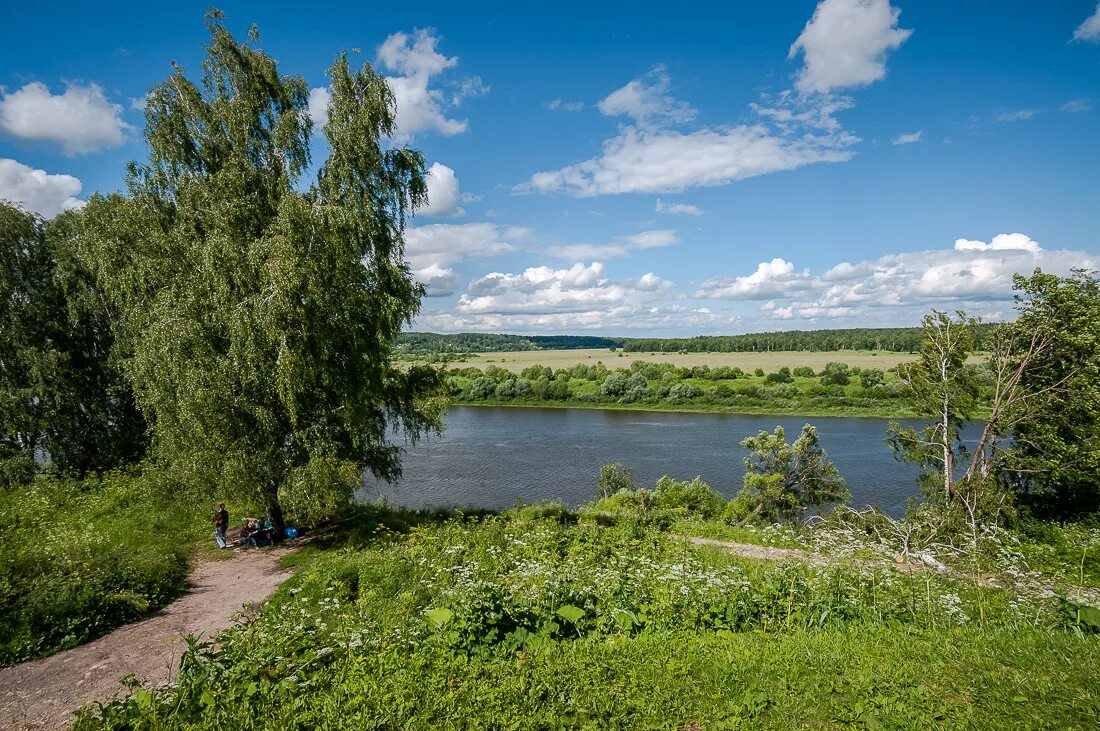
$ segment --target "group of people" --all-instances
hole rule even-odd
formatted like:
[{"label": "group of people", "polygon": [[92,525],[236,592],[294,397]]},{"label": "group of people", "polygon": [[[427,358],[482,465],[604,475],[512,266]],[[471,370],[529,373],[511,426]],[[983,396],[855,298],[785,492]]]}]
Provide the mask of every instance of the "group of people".
[{"label": "group of people", "polygon": [[[258,547],[270,545],[273,541],[275,536],[275,528],[269,519],[247,518],[236,543]],[[215,540],[220,549],[224,549],[232,545],[229,541],[227,535],[229,524],[229,515],[224,502],[219,504],[213,516]]]}]

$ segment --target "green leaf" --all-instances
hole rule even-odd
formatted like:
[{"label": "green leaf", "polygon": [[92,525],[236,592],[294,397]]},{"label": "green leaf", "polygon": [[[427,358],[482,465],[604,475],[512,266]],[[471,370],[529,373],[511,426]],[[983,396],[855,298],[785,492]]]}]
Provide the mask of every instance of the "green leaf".
[{"label": "green leaf", "polygon": [[426,612],[428,619],[437,629],[441,629],[449,623],[454,618],[454,612],[446,607],[437,607]]},{"label": "green leaf", "polygon": [[585,611],[578,607],[571,605],[562,605],[555,613],[575,625],[581,618],[585,616]]}]

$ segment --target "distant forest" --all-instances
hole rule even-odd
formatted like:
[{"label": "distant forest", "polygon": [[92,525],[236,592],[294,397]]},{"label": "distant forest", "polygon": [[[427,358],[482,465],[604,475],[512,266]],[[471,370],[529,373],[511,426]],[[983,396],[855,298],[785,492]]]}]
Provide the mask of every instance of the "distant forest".
[{"label": "distant forest", "polygon": [[[476,333],[442,334],[413,332],[400,334],[395,342],[398,353],[445,353],[498,352],[603,348],[621,348],[628,352],[748,352],[793,351],[825,352],[843,350],[879,350],[909,352],[916,351],[921,341],[921,328],[865,328],[818,330],[804,330],[720,336],[700,336],[689,338],[626,338],[560,335],[546,336],[530,336]],[[995,324],[982,324],[975,329],[976,349],[983,350]]]},{"label": "distant forest", "polygon": [[556,335],[552,336],[526,336],[502,334],[471,333],[445,334],[410,332],[401,334],[396,338],[395,347],[398,352],[415,353],[452,353],[499,352],[604,348],[623,348],[627,339],[608,337]]},{"label": "distant forest", "polygon": [[[917,327],[907,328],[862,328],[802,331],[802,330],[722,336],[699,336],[691,338],[656,338],[630,339],[625,342],[624,349],[629,352],[744,352],[799,351],[824,352],[842,350],[880,350],[902,352],[912,352],[918,349],[922,340],[922,330]],[[996,324],[982,324],[975,328],[975,346],[982,351]]]}]

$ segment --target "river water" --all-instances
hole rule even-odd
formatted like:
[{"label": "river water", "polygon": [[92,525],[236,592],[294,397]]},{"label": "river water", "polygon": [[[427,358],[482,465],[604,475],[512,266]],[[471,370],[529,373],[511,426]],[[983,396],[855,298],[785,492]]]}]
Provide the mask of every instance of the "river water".
[{"label": "river water", "polygon": [[745,451],[738,444],[744,437],[782,425],[790,442],[807,421],[817,426],[822,445],[847,481],[854,506],[877,505],[897,516],[903,512],[908,498],[917,494],[915,467],[896,462],[884,442],[887,419],[854,417],[806,417],[568,409],[481,407],[452,407],[446,415],[444,436],[427,438],[405,453],[403,478],[391,486],[367,477],[359,499],[372,500],[382,495],[390,504],[405,507],[476,507],[498,509],[545,499],[559,499],[574,507],[593,498],[597,472],[602,465],[617,461],[633,469],[636,484],[651,488],[662,474],[685,480],[699,476],[728,498],[742,488]]}]

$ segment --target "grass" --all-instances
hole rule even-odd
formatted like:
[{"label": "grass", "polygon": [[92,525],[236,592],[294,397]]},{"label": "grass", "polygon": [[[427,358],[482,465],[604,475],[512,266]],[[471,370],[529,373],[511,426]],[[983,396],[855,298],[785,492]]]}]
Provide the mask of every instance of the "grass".
[{"label": "grass", "polygon": [[628,521],[602,528],[548,504],[487,516],[398,513],[375,507],[362,507],[340,534],[294,558],[297,571],[253,622],[221,635],[218,646],[192,646],[175,686],[140,690],[128,700],[87,711],[76,728],[749,728],[1095,728],[1100,721],[1100,638],[1073,631],[1055,599],[926,574],[905,575],[885,566],[760,562],[690,545],[657,528]]},{"label": "grass", "polygon": [[81,482],[41,477],[28,487],[0,491],[0,665],[8,665],[70,647],[99,636],[121,624],[138,619],[179,595],[185,589],[188,560],[197,543],[208,537],[206,516],[184,506],[186,501],[168,499],[170,490],[154,476],[136,477],[115,473]]}]

